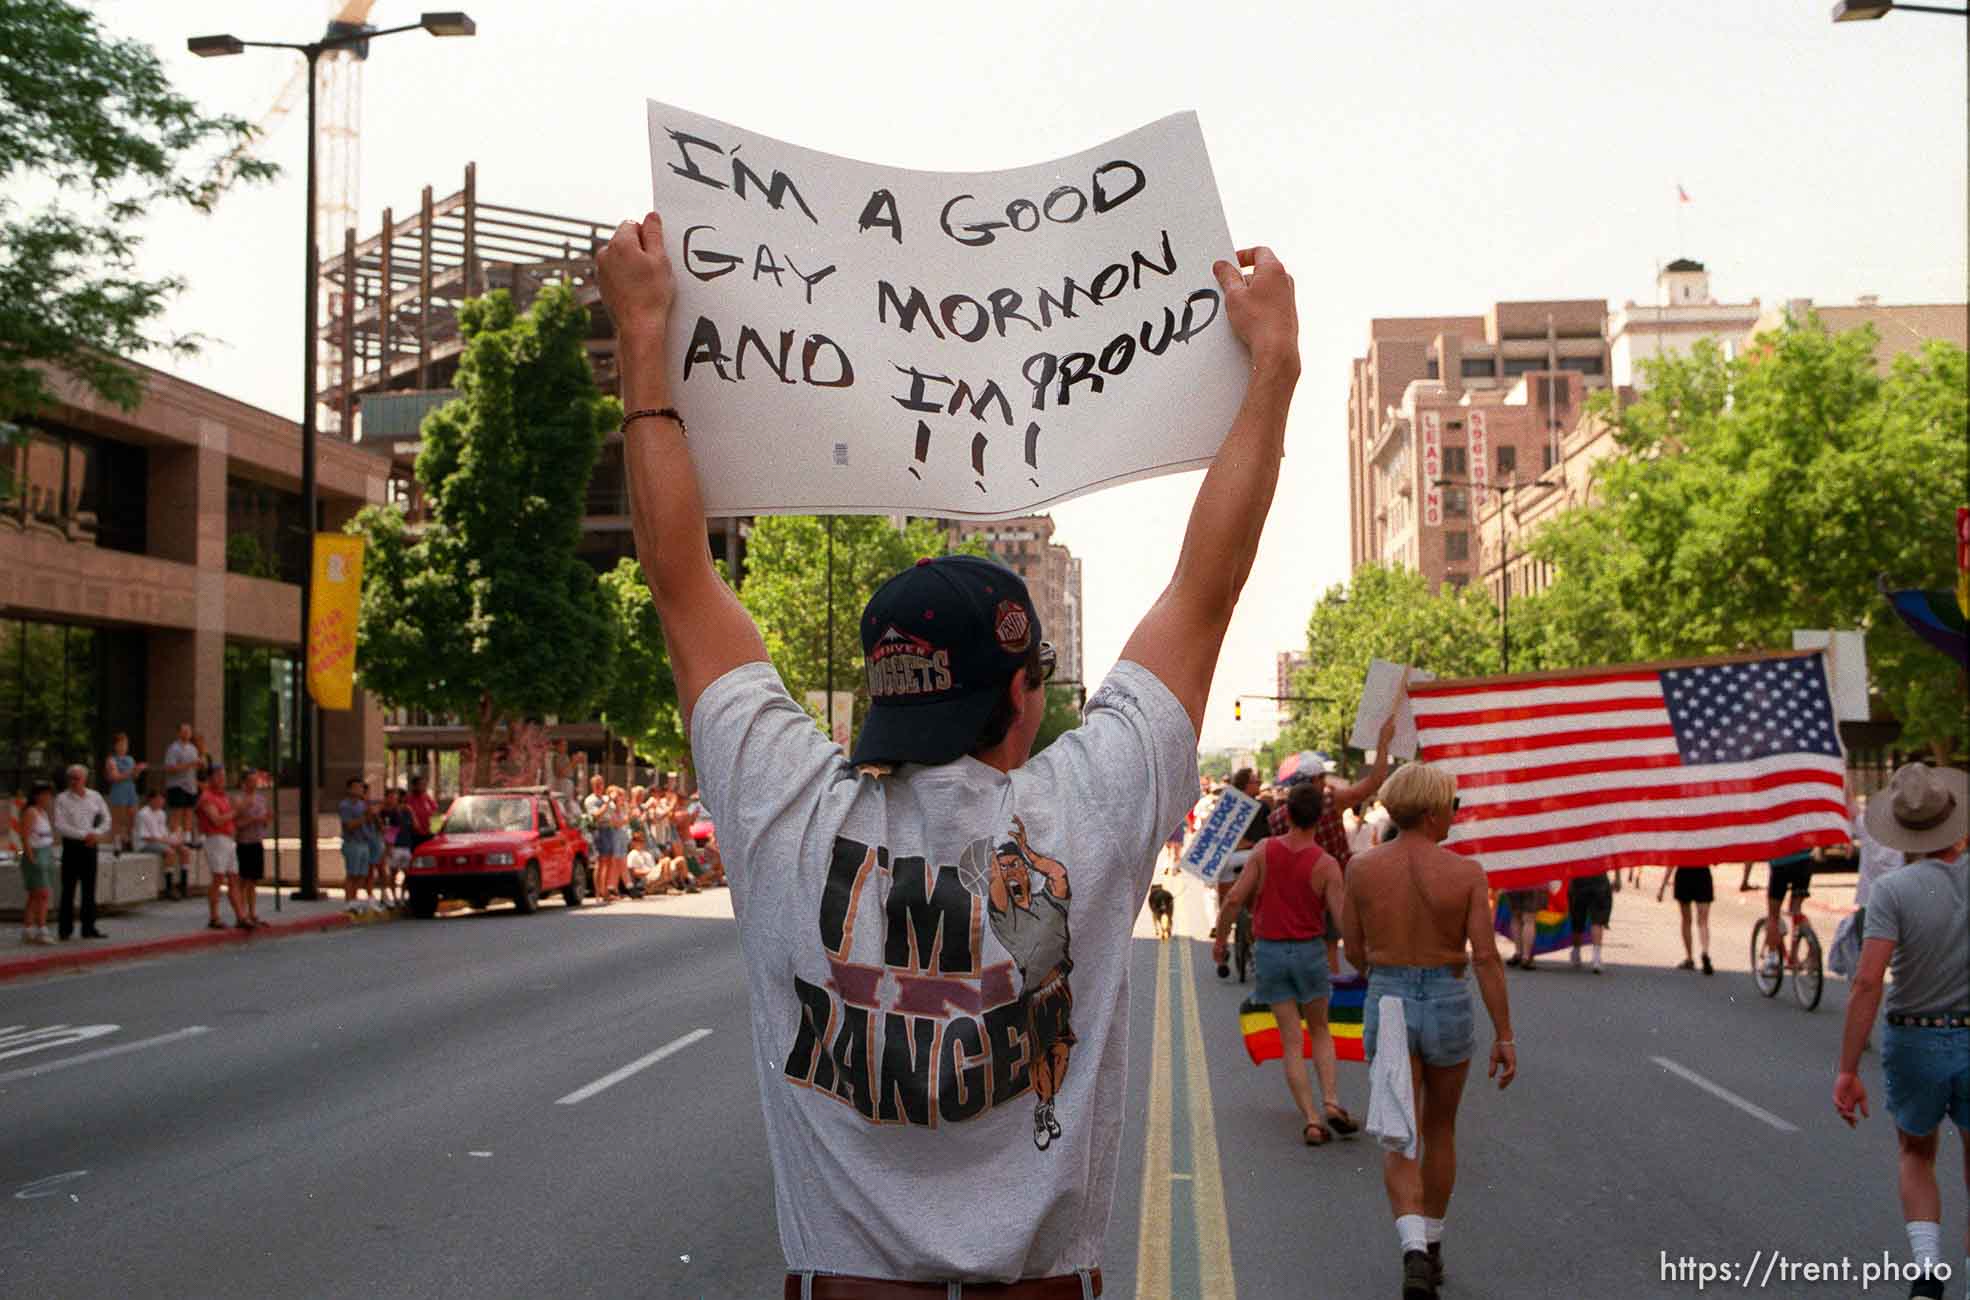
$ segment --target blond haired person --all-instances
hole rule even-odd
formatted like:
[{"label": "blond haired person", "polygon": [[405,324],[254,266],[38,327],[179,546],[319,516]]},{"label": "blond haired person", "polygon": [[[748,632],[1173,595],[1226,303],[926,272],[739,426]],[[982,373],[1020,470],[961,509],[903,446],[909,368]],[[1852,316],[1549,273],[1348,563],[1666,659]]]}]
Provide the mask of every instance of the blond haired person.
[{"label": "blond haired person", "polygon": [[1516,1059],[1503,970],[1494,940],[1484,871],[1476,861],[1442,849],[1457,806],[1454,776],[1431,764],[1413,763],[1400,769],[1381,790],[1381,801],[1399,832],[1395,839],[1353,858],[1346,876],[1343,933],[1349,963],[1370,973],[1364,1009],[1364,1048],[1371,1063],[1377,1049],[1380,998],[1394,995],[1402,1000],[1416,1103],[1420,1160],[1384,1153],[1384,1180],[1403,1250],[1405,1300],[1434,1298],[1442,1277],[1441,1236],[1456,1173],[1455,1122],[1472,1055],[1475,1027],[1468,967],[1475,966],[1476,981],[1495,1031],[1489,1073],[1503,1089],[1516,1077]]}]

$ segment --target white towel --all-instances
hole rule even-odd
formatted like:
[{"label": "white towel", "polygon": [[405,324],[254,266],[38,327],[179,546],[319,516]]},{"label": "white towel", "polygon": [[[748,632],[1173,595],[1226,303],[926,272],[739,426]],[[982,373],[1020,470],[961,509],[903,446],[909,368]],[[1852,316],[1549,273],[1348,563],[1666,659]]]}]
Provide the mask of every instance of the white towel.
[{"label": "white towel", "polygon": [[1420,1148],[1404,1009],[1401,997],[1384,994],[1378,1001],[1378,1039],[1376,1055],[1370,1066],[1370,1100],[1366,1120],[1366,1131],[1385,1150],[1416,1160]]}]

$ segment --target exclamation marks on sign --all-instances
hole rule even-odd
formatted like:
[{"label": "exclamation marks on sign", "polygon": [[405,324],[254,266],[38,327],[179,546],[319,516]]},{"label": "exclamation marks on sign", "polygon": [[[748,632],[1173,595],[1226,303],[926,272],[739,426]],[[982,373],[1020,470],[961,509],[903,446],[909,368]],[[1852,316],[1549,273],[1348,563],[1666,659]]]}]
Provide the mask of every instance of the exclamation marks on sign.
[{"label": "exclamation marks on sign", "polygon": [[[1030,467],[1037,471],[1037,442],[1041,427],[1035,422],[1030,422],[1025,434],[1024,445],[1024,461]],[[1036,477],[1029,476],[1029,483],[1036,487],[1040,486]]]},{"label": "exclamation marks on sign", "polygon": [[[930,440],[930,431],[925,421],[919,420],[916,429],[914,458],[919,464],[926,463]],[[916,465],[911,465],[908,471],[921,482],[922,475]]]},{"label": "exclamation marks on sign", "polygon": [[974,472],[978,477],[975,484],[982,493],[988,492],[982,480],[985,473],[985,452],[989,441],[983,433],[979,432],[974,437],[971,448],[971,459]]}]

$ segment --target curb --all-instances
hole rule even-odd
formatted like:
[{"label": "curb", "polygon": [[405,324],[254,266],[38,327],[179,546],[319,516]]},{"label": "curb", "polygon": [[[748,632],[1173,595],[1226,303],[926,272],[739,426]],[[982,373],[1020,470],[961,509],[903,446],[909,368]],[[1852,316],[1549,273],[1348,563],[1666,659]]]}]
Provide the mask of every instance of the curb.
[{"label": "curb", "polygon": [[233,927],[220,931],[204,929],[181,935],[104,947],[78,947],[50,954],[0,962],[0,982],[31,975],[232,944],[247,944],[358,925],[380,924],[399,919],[393,914],[370,915],[335,912],[291,922],[266,925],[257,931],[243,931]]}]

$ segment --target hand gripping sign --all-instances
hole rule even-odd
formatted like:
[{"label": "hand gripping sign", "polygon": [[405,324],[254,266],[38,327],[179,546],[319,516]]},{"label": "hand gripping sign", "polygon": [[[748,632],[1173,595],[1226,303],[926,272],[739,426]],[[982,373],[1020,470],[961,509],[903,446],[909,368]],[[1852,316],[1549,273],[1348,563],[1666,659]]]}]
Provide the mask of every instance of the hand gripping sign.
[{"label": "hand gripping sign", "polygon": [[679,287],[668,338],[671,393],[685,415],[708,514],[891,512],[976,519],[1021,515],[1102,486],[1209,464],[1242,398],[1248,359],[1231,332],[1211,265],[1233,254],[1197,117],[1170,116],[1078,155],[1007,172],[947,173],[884,167],[808,150],[653,101],[648,106],[654,189]]}]

